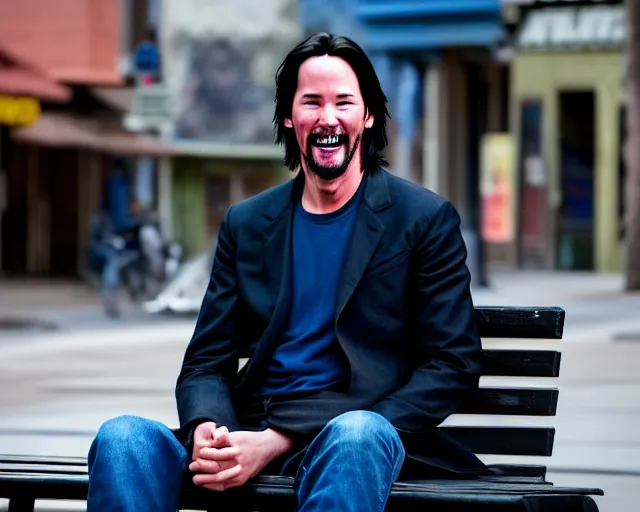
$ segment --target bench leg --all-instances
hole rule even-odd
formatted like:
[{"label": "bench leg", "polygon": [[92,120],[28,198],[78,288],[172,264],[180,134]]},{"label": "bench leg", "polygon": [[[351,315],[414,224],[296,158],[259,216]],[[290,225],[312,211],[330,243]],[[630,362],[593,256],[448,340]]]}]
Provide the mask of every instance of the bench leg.
[{"label": "bench leg", "polygon": [[8,512],[34,512],[35,508],[35,499],[29,498],[19,497],[21,498],[11,498],[9,502]]}]

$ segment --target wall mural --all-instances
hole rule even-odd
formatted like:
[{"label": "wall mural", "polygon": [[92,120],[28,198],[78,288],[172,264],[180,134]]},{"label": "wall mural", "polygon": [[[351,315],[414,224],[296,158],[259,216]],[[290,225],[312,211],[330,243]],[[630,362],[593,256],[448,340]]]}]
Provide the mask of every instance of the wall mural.
[{"label": "wall mural", "polygon": [[274,0],[258,3],[247,0],[225,3],[220,0],[170,0],[165,4],[164,51],[168,58],[166,74],[173,98],[174,139],[225,144],[273,145],[274,137],[272,122],[274,109],[275,71],[286,54],[301,38],[294,0]]}]

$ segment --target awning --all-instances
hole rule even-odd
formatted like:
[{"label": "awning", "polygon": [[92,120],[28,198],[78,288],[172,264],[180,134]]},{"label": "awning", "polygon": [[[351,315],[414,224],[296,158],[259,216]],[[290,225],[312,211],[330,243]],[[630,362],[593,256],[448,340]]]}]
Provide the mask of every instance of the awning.
[{"label": "awning", "polygon": [[15,128],[11,130],[13,140],[25,143],[50,147],[71,148],[83,148],[122,155],[155,156],[166,156],[174,153],[170,146],[155,138],[143,134],[128,132],[118,127],[114,120],[110,120],[91,118],[84,118],[73,114],[48,112],[42,114],[36,123],[28,127]]},{"label": "awning", "polygon": [[0,47],[0,94],[15,96],[26,96],[48,101],[59,102],[67,102],[71,97],[71,90],[67,87],[54,81],[48,77],[41,71],[25,62],[5,48]]},{"label": "awning", "polygon": [[131,111],[133,102],[133,87],[92,87],[91,90],[96,97],[110,107],[120,112],[126,113]]},{"label": "awning", "polygon": [[504,34],[501,19],[501,8],[499,0],[423,0],[419,2],[407,0],[360,0],[355,10],[355,17],[364,28],[368,50],[391,51],[413,51],[436,50],[447,47],[491,47],[497,43]]}]

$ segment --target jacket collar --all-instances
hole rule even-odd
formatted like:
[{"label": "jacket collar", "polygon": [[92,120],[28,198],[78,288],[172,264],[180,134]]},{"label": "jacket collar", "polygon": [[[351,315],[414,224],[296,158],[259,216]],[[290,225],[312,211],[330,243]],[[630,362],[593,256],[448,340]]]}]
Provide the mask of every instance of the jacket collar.
[{"label": "jacket collar", "polygon": [[[363,179],[365,180],[364,186],[363,197],[364,202],[372,212],[377,212],[389,207],[392,203],[388,186],[388,181],[389,173],[380,166],[376,170],[366,173]],[[299,171],[297,175],[280,186],[278,192],[268,206],[264,216],[268,219],[272,221],[278,218],[289,207],[298,203],[301,197],[304,188],[305,178],[304,172]]]}]

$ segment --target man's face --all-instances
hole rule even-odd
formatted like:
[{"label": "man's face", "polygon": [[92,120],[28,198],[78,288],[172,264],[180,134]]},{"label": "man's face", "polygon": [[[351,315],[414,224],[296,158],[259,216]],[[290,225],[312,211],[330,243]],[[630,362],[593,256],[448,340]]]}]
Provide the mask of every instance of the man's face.
[{"label": "man's face", "polygon": [[362,166],[360,146],[364,130],[373,126],[373,117],[366,112],[356,74],[346,61],[338,57],[326,56],[312,57],[303,62],[298,73],[298,85],[293,101],[291,118],[285,119],[285,127],[294,129],[306,170],[314,173],[324,180],[332,180],[344,174],[351,164],[360,170]]}]

